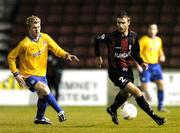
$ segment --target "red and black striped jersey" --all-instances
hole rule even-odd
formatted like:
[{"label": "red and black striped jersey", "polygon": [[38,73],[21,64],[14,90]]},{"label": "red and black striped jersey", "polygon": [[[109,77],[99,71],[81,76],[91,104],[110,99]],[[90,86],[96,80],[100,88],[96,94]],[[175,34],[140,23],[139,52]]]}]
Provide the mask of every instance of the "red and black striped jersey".
[{"label": "red and black striped jersey", "polygon": [[100,53],[100,48],[99,44],[106,44],[108,49],[108,57],[109,69],[114,70],[118,70],[119,68],[123,68],[125,69],[131,67],[132,61],[132,57],[138,64],[142,64],[143,61],[141,57],[140,56],[140,48],[138,38],[136,33],[132,31],[129,31],[128,35],[126,37],[122,37],[120,32],[117,30],[115,31],[110,33],[106,33],[98,35],[95,38],[95,53],[98,58],[101,54]]}]

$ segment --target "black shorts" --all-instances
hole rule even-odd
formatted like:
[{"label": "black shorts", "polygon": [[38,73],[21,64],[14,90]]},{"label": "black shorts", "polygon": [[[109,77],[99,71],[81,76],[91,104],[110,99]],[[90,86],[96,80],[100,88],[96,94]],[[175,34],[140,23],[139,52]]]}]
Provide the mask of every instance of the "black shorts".
[{"label": "black shorts", "polygon": [[125,72],[119,71],[113,71],[109,70],[108,73],[109,73],[109,77],[114,84],[116,86],[120,87],[122,89],[130,82],[132,82],[133,84],[134,81],[132,69],[129,70]]}]

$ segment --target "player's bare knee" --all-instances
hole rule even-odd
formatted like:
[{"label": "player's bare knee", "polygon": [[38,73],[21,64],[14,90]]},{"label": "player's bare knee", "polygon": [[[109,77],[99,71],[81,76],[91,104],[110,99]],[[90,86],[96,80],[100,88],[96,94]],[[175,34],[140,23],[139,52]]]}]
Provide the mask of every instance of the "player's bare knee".
[{"label": "player's bare knee", "polygon": [[50,89],[46,86],[45,86],[41,88],[41,91],[43,95],[48,95],[50,93]]},{"label": "player's bare knee", "polygon": [[45,84],[41,82],[38,82],[35,86],[35,87],[41,95],[47,95],[51,92],[50,91],[49,87]]}]

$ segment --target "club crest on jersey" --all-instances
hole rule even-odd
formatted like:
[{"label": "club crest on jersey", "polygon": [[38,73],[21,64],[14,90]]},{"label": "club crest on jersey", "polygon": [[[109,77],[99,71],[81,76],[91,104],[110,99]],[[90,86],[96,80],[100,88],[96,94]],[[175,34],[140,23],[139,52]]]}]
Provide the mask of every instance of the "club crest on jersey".
[{"label": "club crest on jersey", "polygon": [[47,42],[43,42],[43,45],[47,45]]}]

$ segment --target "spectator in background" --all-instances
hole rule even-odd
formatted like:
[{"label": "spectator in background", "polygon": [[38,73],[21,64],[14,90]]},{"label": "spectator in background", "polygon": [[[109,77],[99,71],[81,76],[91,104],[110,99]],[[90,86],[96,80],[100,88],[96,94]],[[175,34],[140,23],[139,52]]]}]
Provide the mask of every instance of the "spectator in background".
[{"label": "spectator in background", "polygon": [[57,101],[58,101],[59,97],[59,86],[61,82],[62,73],[64,64],[64,60],[61,59],[54,56],[55,55],[50,54],[48,58],[47,76],[48,84],[51,90],[54,91],[54,94]]},{"label": "spectator in background", "polygon": [[140,50],[138,38],[136,33],[130,30],[129,29],[130,22],[130,18],[127,13],[128,12],[121,11],[117,16],[116,20],[117,22],[117,30],[113,32],[109,33],[100,34],[95,37],[95,48],[96,60],[98,67],[101,67],[103,60],[100,53],[100,43],[102,44],[106,44],[108,49],[108,60],[109,66],[108,70],[109,76],[113,83],[120,88],[120,91],[115,98],[114,102],[111,106],[107,108],[107,113],[111,116],[112,120],[115,124],[119,124],[119,121],[117,117],[117,110],[127,99],[129,95],[130,94],[134,96],[139,107],[143,110],[159,125],[163,125],[165,122],[165,118],[162,118],[156,115],[144,98],[142,93],[140,89],[135,86],[133,82],[134,81],[132,69],[131,65],[132,59],[133,58],[145,71],[147,68],[147,64],[143,62],[142,58],[140,56]]},{"label": "spectator in background", "polygon": [[147,63],[149,67],[148,68],[147,70],[142,70],[141,67],[138,66],[138,70],[140,71],[141,89],[144,91],[148,98],[149,98],[147,91],[148,87],[148,83],[151,81],[155,82],[158,89],[157,93],[158,101],[158,111],[160,111],[164,112],[168,110],[163,107],[164,95],[164,88],[165,88],[164,84],[162,71],[161,67],[162,66],[158,63],[165,62],[165,57],[162,46],[162,40],[161,38],[157,36],[158,31],[158,27],[157,24],[153,23],[148,26],[148,34],[140,38],[140,54],[145,63]]},{"label": "spectator in background", "polygon": [[[65,114],[63,110],[58,104],[55,98],[51,93],[47,83],[46,74],[47,65],[48,53],[49,50],[55,54],[56,56],[64,59],[67,61],[79,61],[77,57],[74,55],[72,55],[60,48],[56,42],[48,35],[39,31],[41,31],[41,19],[36,16],[31,16],[26,19],[26,23],[28,31],[28,35],[9,53],[8,58],[9,67],[10,69],[20,86],[24,87],[28,86],[30,91],[35,92],[37,92],[38,96],[37,109],[36,117],[34,121],[35,124],[52,124],[52,122],[44,116],[47,105],[48,104],[56,111],[60,122],[62,122],[66,120]],[[19,65],[19,69],[17,69],[16,60],[18,57],[19,59],[18,61]]]}]

